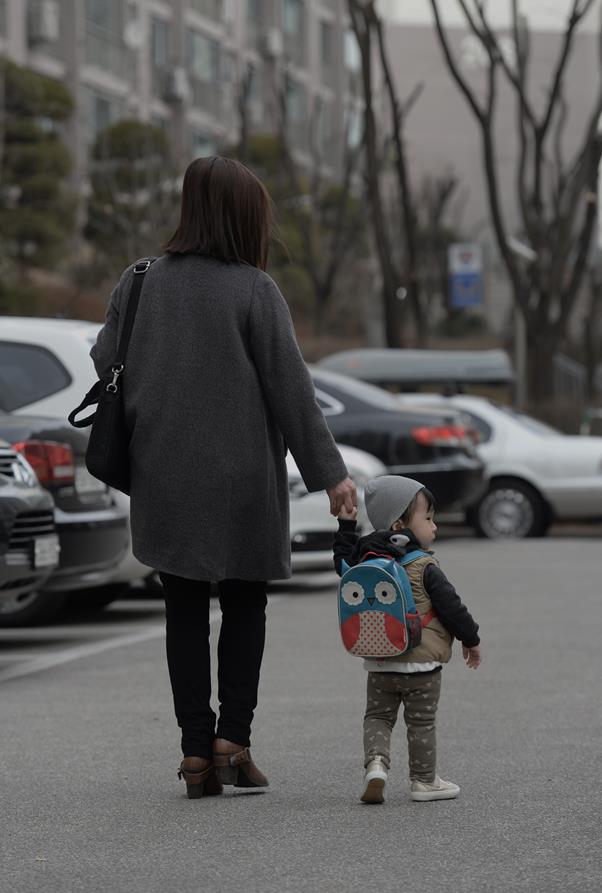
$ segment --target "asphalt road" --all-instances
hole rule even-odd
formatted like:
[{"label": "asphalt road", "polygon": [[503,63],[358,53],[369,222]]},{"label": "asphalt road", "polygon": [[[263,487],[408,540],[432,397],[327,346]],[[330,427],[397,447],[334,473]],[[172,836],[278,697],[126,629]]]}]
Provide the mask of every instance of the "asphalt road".
[{"label": "asphalt road", "polygon": [[272,781],[268,792],[189,801],[175,774],[180,755],[163,653],[161,603],[145,601],[121,602],[93,620],[75,616],[44,630],[0,631],[1,893],[127,893],[239,893],[390,891],[394,893],[600,891],[601,716],[602,625],[599,539],[578,538],[499,544],[469,540],[447,541],[437,550],[442,563],[482,626],[484,662],[479,671],[467,671],[457,650],[446,671],[438,723],[440,774],[462,785],[458,801],[420,804],[408,800],[404,727],[396,733],[396,752],[384,806],[363,806],[358,799],[362,775],[361,733],[365,680],[361,662],[345,654],[339,644],[332,574],[308,575],[273,594],[269,612],[268,642],[253,744],[255,757]]}]

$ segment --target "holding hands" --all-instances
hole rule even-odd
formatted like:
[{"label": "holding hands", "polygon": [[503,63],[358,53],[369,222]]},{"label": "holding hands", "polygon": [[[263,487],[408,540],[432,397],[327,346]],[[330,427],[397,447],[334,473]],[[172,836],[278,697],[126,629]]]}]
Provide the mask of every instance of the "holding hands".
[{"label": "holding hands", "polygon": [[357,515],[357,492],[356,487],[352,479],[348,477],[333,487],[326,490],[330,501],[330,513],[335,517],[339,516],[342,509],[350,513],[355,509]]}]

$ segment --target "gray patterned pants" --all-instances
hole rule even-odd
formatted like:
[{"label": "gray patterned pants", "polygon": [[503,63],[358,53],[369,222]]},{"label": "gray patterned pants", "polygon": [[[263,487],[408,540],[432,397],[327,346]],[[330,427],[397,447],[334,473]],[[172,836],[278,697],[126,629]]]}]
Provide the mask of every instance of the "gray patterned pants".
[{"label": "gray patterned pants", "polygon": [[404,706],[404,719],[407,727],[410,779],[428,783],[433,782],[436,772],[436,738],[435,721],[441,686],[441,671],[423,674],[405,674],[390,672],[368,672],[367,704],[364,722],[364,737],[365,765],[376,756],[381,756],[388,768],[390,764],[390,740],[401,702]]}]

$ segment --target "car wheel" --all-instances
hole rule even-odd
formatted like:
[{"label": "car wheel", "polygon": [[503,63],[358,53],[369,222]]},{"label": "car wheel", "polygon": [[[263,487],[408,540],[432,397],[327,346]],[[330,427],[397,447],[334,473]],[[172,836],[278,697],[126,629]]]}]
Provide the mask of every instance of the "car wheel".
[{"label": "car wheel", "polygon": [[533,489],[519,481],[501,479],[493,482],[471,514],[471,520],[478,534],[489,539],[518,539],[543,535],[546,529],[544,508],[541,498]]},{"label": "car wheel", "polygon": [[118,583],[82,590],[78,590],[69,594],[68,599],[68,606],[70,610],[78,612],[92,612],[99,611],[114,601],[125,596],[129,590],[129,584]]},{"label": "car wheel", "polygon": [[62,608],[66,600],[66,594],[58,592],[44,592],[34,591],[22,594],[6,599],[0,599],[0,628],[42,625],[50,621]]}]

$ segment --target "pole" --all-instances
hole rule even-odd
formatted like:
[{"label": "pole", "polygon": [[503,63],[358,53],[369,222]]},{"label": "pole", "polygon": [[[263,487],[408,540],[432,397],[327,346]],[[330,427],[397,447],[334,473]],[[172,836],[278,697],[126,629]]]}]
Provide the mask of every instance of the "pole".
[{"label": "pole", "polygon": [[527,328],[524,315],[520,307],[515,304],[514,311],[514,359],[516,379],[514,393],[515,403],[518,409],[525,409],[527,401]]}]

